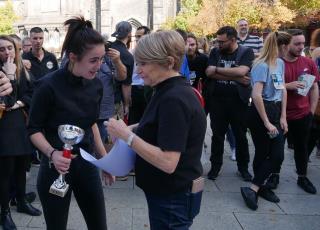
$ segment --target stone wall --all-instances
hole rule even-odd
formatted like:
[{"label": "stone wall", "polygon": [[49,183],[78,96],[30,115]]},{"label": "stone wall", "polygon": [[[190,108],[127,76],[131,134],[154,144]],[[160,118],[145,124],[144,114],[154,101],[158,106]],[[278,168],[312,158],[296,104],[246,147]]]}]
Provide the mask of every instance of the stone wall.
[{"label": "stone wall", "polygon": [[[90,19],[95,26],[95,0],[14,0],[15,9],[21,20],[15,23],[16,32],[22,37],[29,35],[30,29],[35,26],[41,27],[45,32],[45,43],[44,47],[49,50],[58,53],[61,47],[65,34],[65,30],[63,27],[63,22],[72,16],[79,15],[83,15],[86,19]],[[117,23],[124,20],[128,21],[133,25],[134,31],[139,26],[148,24],[148,0],[101,0],[101,33],[110,36],[114,31]],[[153,0],[153,27],[155,30],[159,28],[163,22],[165,22],[168,17],[174,17],[176,14],[176,10],[177,0]]]}]

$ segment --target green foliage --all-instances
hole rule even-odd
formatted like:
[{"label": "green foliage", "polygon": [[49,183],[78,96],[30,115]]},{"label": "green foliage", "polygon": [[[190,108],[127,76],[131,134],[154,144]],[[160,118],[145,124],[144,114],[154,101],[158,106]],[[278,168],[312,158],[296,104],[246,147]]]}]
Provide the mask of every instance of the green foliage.
[{"label": "green foliage", "polygon": [[304,15],[315,11],[319,11],[320,9],[320,1],[318,0],[281,0],[279,1],[285,5],[285,6],[294,11],[298,14],[300,15]]},{"label": "green foliage", "polygon": [[182,0],[181,3],[182,5],[181,10],[175,19],[169,19],[163,26],[163,28],[167,28],[167,29],[171,28],[176,29],[182,29],[187,31],[189,26],[189,19],[197,15],[202,6],[202,0]]},{"label": "green foliage", "polygon": [[180,28],[185,30],[194,32],[197,36],[208,36],[216,32],[221,26],[228,25],[236,26],[237,21],[242,18],[246,18],[251,26],[262,29],[265,28],[276,29],[280,27],[283,22],[292,22],[292,19],[296,16],[295,12],[279,1],[275,1],[271,4],[269,1],[253,0],[196,0],[183,0],[183,9],[175,19],[170,19],[166,24],[166,28]]},{"label": "green foliage", "polygon": [[2,7],[0,7],[0,34],[10,34],[14,32],[13,28],[13,24],[18,18],[15,14],[14,12],[13,5],[11,0],[7,0],[4,6]]}]

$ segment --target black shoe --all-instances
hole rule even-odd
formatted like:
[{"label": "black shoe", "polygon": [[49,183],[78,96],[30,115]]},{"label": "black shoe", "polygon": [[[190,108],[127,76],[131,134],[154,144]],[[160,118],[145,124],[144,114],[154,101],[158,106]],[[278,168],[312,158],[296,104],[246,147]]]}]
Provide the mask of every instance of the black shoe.
[{"label": "black shoe", "polygon": [[270,189],[276,189],[279,183],[279,174],[271,174],[267,181],[265,186]]},{"label": "black shoe", "polygon": [[[29,203],[35,202],[34,201],[36,198],[36,193],[34,192],[28,192],[30,193],[26,193],[25,196],[25,200]],[[17,205],[17,201],[16,198],[12,198],[10,201],[10,206],[15,206]]]},{"label": "black shoe", "polygon": [[241,187],[241,194],[248,208],[253,209],[251,210],[255,210],[258,208],[257,201],[258,203],[258,198],[257,193],[250,188],[248,187]]},{"label": "black shoe", "polygon": [[1,215],[1,222],[3,230],[15,230],[17,229],[15,224],[12,219],[11,214],[9,209],[5,210],[2,210]]},{"label": "black shoe", "polygon": [[298,177],[297,183],[302,189],[308,193],[315,194],[317,193],[316,189],[310,180],[306,177]]},{"label": "black shoe", "polygon": [[280,200],[271,189],[268,188],[263,186],[262,188],[261,186],[258,192],[258,196],[262,197],[263,198],[268,201],[275,203],[281,202],[280,201]]},{"label": "black shoe", "polygon": [[251,180],[252,182],[252,175],[247,171],[249,170],[239,170],[238,173],[238,175],[242,177],[244,181],[250,182]]},{"label": "black shoe", "polygon": [[219,173],[220,175],[221,167],[211,167],[211,169],[208,173],[207,177],[209,178],[207,179],[214,180],[218,177]]},{"label": "black shoe", "polygon": [[25,213],[31,216],[39,216],[43,213],[38,209],[34,208],[31,204],[24,200],[25,201],[19,202],[17,204],[17,212],[24,213]]},{"label": "black shoe", "polygon": [[36,197],[36,193],[34,192],[28,192],[30,193],[26,193],[25,196],[25,200],[29,203],[31,203],[35,201]]}]

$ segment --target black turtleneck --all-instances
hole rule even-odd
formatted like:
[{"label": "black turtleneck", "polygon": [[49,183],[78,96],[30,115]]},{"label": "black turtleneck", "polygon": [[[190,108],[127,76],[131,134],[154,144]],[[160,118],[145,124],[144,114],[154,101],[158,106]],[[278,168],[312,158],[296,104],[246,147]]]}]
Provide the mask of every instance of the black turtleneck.
[{"label": "black turtleneck", "polygon": [[95,78],[90,80],[75,76],[65,68],[53,72],[36,82],[36,87],[31,104],[28,129],[29,135],[39,132],[43,133],[48,141],[53,147],[61,150],[63,145],[58,136],[58,126],[64,124],[74,125],[84,129],[85,135],[83,139],[74,149],[75,154],[78,150],[78,146],[90,152],[93,150],[93,135],[91,127],[98,119],[100,107],[100,102],[103,94],[102,85],[99,79]]}]

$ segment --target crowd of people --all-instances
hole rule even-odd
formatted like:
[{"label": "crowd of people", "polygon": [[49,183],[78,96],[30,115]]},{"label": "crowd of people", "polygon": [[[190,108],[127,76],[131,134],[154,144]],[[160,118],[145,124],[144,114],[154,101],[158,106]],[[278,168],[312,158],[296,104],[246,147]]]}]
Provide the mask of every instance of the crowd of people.
[{"label": "crowd of people", "polygon": [[[22,39],[15,35],[0,35],[0,190],[1,224],[4,230],[13,230],[17,228],[11,217],[10,206],[17,205],[17,211],[38,217],[43,213],[31,205],[35,198],[35,191],[26,192],[26,178],[31,164],[41,160],[37,178],[37,188],[47,229],[66,229],[72,192],[84,217],[88,229],[97,230],[107,229],[106,211],[101,179],[110,185],[116,180],[126,180],[128,176],[116,178],[107,172],[101,172],[79,155],[79,147],[99,158],[107,154],[115,137],[124,140],[137,154],[134,171],[137,186],[143,190],[148,204],[150,226],[152,230],[189,229],[200,210],[204,182],[201,157],[206,129],[206,116],[210,116],[210,126],[212,130],[211,151],[211,168],[207,175],[209,180],[216,180],[222,171],[225,136],[229,142],[232,151],[231,160],[237,161],[237,172],[240,178],[251,183],[249,187],[241,187],[240,191],[246,205],[253,210],[258,209],[258,196],[275,203],[281,200],[273,191],[280,184],[281,165],[284,159],[284,149],[286,138],[293,148],[298,186],[308,193],[315,194],[317,190],[307,176],[309,158],[314,148],[319,146],[320,128],[319,82],[320,58],[320,29],[315,30],[312,36],[309,57],[304,55],[305,37],[302,31],[297,29],[269,33],[265,39],[249,34],[249,25],[247,19],[239,19],[236,28],[229,26],[220,27],[216,34],[216,38],[210,48],[206,38],[199,38],[182,30],[160,30],[153,32],[146,26],[138,27],[133,36],[131,23],[124,21],[118,23],[112,36],[116,40],[111,42],[94,29],[91,22],[77,16],[64,22],[67,32],[61,51],[61,63],[57,61],[56,56],[43,48],[44,32],[40,27],[30,29],[30,36]],[[63,143],[58,136],[58,126],[65,124],[74,125],[84,130],[84,136],[80,143],[73,146],[71,159],[63,156]],[[50,186],[61,173],[71,188],[63,198],[49,193]],[[248,143],[248,129],[254,145],[253,175],[249,172],[250,158]],[[131,38],[135,37],[136,46],[130,51]],[[206,105],[199,103],[204,99]]]}]

